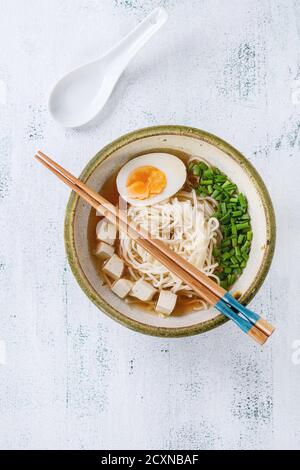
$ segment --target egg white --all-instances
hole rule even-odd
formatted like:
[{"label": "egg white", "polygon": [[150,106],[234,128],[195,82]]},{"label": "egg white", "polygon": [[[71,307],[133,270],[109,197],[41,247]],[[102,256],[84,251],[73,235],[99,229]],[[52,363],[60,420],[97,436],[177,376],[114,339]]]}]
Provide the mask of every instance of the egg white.
[{"label": "egg white", "polygon": [[[181,189],[186,180],[186,168],[183,162],[177,157],[173,155],[165,153],[152,153],[134,158],[125,164],[120,170],[117,176],[116,182],[118,191],[123,199],[132,205],[137,206],[146,206],[153,205],[171,197]],[[144,166],[151,166],[157,168],[165,174],[167,182],[163,191],[159,194],[143,200],[131,198],[128,194],[126,184],[129,176],[134,170]]]}]

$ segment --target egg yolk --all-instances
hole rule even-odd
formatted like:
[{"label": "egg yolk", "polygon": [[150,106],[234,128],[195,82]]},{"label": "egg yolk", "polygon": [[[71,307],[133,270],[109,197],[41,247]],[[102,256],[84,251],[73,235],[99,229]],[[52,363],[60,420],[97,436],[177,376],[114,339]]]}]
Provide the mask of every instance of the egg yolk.
[{"label": "egg yolk", "polygon": [[150,166],[144,166],[134,169],[129,175],[126,183],[128,195],[132,198],[137,199],[147,199],[152,196],[159,194],[165,189],[167,181],[164,173],[160,170],[154,167]]}]

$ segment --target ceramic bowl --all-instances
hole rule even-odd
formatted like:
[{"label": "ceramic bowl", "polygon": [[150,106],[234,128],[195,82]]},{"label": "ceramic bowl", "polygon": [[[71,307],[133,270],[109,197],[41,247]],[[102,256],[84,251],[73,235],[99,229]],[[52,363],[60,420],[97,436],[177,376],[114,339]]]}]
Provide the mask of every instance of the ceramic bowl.
[{"label": "ceramic bowl", "polygon": [[[245,270],[233,287],[233,292],[238,291],[242,293],[241,301],[246,304],[253,298],[262,284],[270,267],[275,245],[275,218],[271,200],[265,185],[257,171],[243,155],[229,144],[218,137],[198,129],[181,126],[159,126],[138,130],[121,137],[104,148],[88,163],[81,175],[81,180],[97,192],[110,175],[121,167],[129,160],[140,154],[161,151],[173,153],[183,152],[204,158],[222,171],[235,182],[248,199],[253,231],[253,239],[251,253]],[[123,325],[146,334],[167,337],[179,337],[202,333],[222,324],[227,320],[213,308],[203,311],[196,311],[177,316],[163,317],[149,313],[136,306],[128,305],[109,290],[100,279],[90,253],[87,238],[87,227],[91,208],[81,199],[72,192],[67,207],[65,221],[65,242],[68,259],[73,273],[84,292],[96,305],[100,310]]]}]

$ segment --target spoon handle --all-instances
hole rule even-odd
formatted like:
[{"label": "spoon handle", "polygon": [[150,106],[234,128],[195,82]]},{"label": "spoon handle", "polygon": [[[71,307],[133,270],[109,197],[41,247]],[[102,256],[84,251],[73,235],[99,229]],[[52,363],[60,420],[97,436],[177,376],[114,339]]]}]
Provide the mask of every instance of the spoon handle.
[{"label": "spoon handle", "polygon": [[168,15],[165,9],[160,7],[156,9],[151,13],[128,34],[110,51],[111,58],[116,59],[125,68],[131,60],[136,54],[160,28],[166,21],[168,17]]}]

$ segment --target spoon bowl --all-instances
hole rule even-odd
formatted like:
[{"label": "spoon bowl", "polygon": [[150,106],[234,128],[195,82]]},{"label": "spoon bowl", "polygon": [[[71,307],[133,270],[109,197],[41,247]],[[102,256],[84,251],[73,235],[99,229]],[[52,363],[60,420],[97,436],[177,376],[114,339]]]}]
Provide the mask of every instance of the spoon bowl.
[{"label": "spoon bowl", "polygon": [[149,15],[131,32],[109,51],[97,60],[77,68],[66,75],[56,84],[50,96],[49,103],[49,110],[55,120],[65,127],[79,127],[91,121],[103,108],[110,96],[118,80],[126,67],[135,55],[152,36],[166,21],[168,16],[165,9],[158,8]]}]

